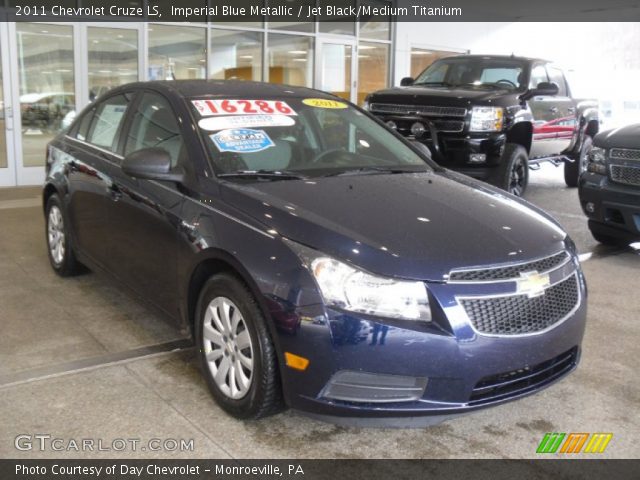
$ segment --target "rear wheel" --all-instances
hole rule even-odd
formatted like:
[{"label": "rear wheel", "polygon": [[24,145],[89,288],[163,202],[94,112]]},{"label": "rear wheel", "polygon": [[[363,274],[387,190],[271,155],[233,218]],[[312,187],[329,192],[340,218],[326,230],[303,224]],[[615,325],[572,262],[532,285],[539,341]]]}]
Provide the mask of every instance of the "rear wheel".
[{"label": "rear wheel", "polygon": [[580,175],[586,170],[588,161],[588,155],[592,148],[593,139],[589,136],[585,136],[578,154],[573,156],[573,162],[564,162],[564,176],[566,185],[570,187],[577,187]]},{"label": "rear wheel", "polygon": [[492,183],[502,189],[516,196],[523,196],[528,185],[529,176],[528,157],[525,148],[517,144],[507,144],[502,155],[500,164],[497,168]]},{"label": "rear wheel", "polygon": [[57,194],[53,194],[48,199],[45,212],[46,224],[46,235],[48,250],[48,256],[52,267],[57,274],[64,277],[79,274],[81,269],[73,250],[69,233],[69,225],[64,213],[60,199]]},{"label": "rear wheel", "polygon": [[238,418],[251,418],[255,419],[275,413],[281,409],[282,404],[276,352],[266,325],[265,319],[254,297],[244,284],[235,276],[225,273],[212,276],[203,287],[198,303],[196,314],[195,334],[202,371],[210,391],[217,402],[226,412]]}]

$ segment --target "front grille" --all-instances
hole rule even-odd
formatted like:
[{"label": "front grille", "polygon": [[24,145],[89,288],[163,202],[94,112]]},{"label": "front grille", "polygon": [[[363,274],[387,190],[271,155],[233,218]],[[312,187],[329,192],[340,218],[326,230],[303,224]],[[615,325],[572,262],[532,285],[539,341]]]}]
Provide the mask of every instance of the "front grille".
[{"label": "front grille", "polygon": [[409,105],[372,103],[369,110],[373,113],[391,114],[402,115],[417,115],[433,117],[464,117],[468,111],[464,108],[455,107],[433,106]]},{"label": "front grille", "polygon": [[634,149],[627,149],[613,148],[610,152],[610,158],[614,159],[631,160],[640,160],[640,150]]},{"label": "front grille", "polygon": [[459,270],[450,272],[449,281],[462,282],[500,281],[520,278],[521,273],[536,271],[540,273],[546,272],[557,268],[568,260],[568,253],[564,251],[539,260],[526,263],[508,265],[500,267],[482,269],[466,270]]},{"label": "front grille", "polygon": [[571,371],[576,366],[578,350],[575,346],[570,350],[552,359],[533,366],[529,366],[508,372],[485,377],[478,382],[472,392],[469,403],[471,405],[483,404],[523,394],[543,386]]},{"label": "front grille", "polygon": [[460,298],[460,303],[465,310],[475,330],[480,333],[494,335],[519,335],[539,332],[548,328],[567,317],[577,305],[579,300],[579,289],[577,277],[575,273],[566,279],[546,289],[542,295],[530,298],[526,295],[517,295],[496,297]]},{"label": "front grille", "polygon": [[612,181],[619,183],[630,185],[640,185],[640,167],[635,167],[615,165],[610,165],[610,176]]}]

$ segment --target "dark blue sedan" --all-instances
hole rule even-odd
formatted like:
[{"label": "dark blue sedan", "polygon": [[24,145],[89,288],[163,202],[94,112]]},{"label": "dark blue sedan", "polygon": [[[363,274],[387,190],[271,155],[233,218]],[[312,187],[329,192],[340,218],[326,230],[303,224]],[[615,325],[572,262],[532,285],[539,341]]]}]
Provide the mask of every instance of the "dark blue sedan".
[{"label": "dark blue sedan", "polygon": [[573,243],[554,219],[522,200],[437,166],[420,147],[390,130],[367,113],[340,98],[309,89],[249,82],[179,81],[128,84],[110,91],[81,112],[71,126],[48,145],[44,202],[50,263],[62,277],[76,273],[81,265],[111,274],[192,332],[207,383],[215,399],[227,412],[241,418],[259,418],[287,406],[318,416],[411,425],[435,415],[451,415],[507,401],[540,390],[573,370],[578,362],[586,315],[586,288]]}]

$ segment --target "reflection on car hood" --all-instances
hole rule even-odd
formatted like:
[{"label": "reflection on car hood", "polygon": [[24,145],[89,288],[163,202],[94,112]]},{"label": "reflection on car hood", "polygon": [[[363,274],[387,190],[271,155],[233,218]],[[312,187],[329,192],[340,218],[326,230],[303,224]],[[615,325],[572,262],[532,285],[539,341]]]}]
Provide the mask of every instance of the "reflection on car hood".
[{"label": "reflection on car hood", "polygon": [[640,149],[640,123],[630,125],[616,129],[609,130],[599,133],[594,140],[594,145],[603,148],[617,148]]},{"label": "reflection on car hood", "polygon": [[223,199],[286,237],[381,275],[425,280],[440,281],[453,268],[523,261],[554,253],[562,249],[565,233],[550,217],[529,207],[523,202],[489,187],[470,188],[480,184],[450,172],[320,178],[310,180],[240,183],[224,182],[222,189]]}]

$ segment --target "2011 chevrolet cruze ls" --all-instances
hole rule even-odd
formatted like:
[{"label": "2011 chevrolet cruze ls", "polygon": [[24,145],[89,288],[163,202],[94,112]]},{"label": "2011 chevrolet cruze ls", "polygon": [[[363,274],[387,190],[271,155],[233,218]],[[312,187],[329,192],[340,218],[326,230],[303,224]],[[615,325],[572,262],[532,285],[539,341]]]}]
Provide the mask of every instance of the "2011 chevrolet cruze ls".
[{"label": "2011 chevrolet cruze ls", "polygon": [[572,241],[552,218],[522,200],[433,164],[425,153],[358,108],[334,96],[308,89],[248,82],[180,81],[131,84],[116,88],[86,108],[70,127],[48,145],[44,204],[49,255],[52,266],[62,277],[74,273],[80,264],[108,272],[192,331],[208,386],[221,407],[237,417],[256,418],[276,411],[284,404],[312,414],[357,422],[373,418],[389,423],[410,424],[433,415],[450,415],[504,402],[541,389],[576,368],[585,324],[585,284]]}]

